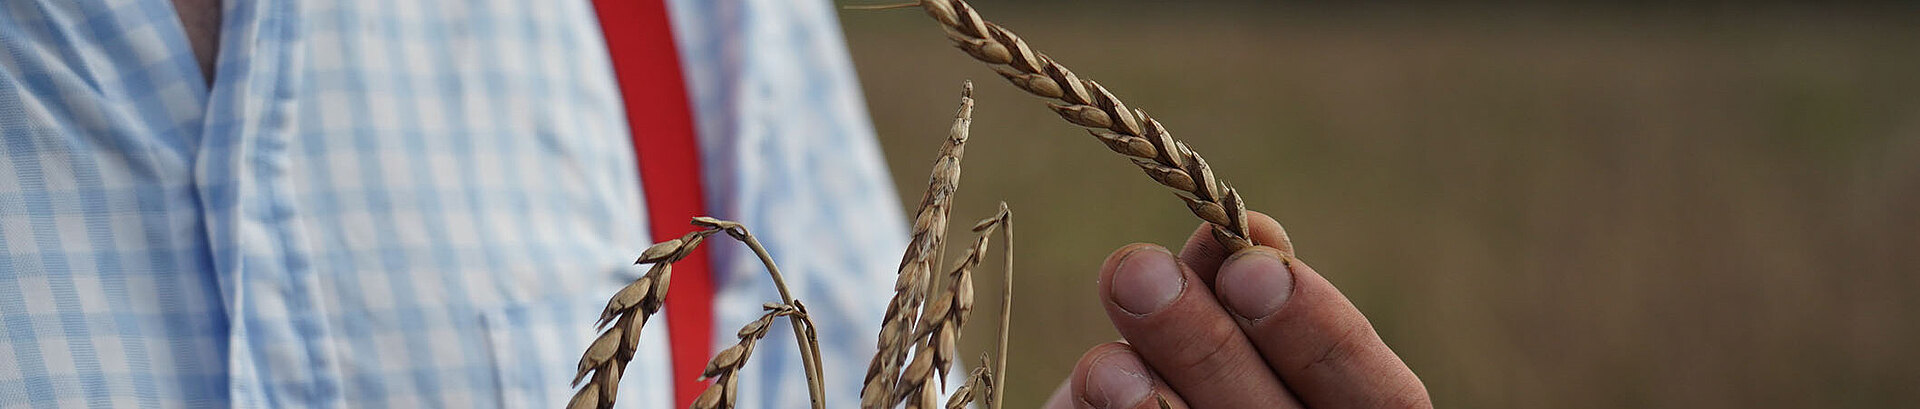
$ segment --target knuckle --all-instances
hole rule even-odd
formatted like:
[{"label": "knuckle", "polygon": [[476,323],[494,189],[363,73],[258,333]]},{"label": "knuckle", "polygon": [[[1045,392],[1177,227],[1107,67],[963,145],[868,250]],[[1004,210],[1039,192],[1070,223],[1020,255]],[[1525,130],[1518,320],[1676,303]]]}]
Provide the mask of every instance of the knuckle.
[{"label": "knuckle", "polygon": [[1373,328],[1365,323],[1347,325],[1332,331],[1335,335],[1325,340],[1316,352],[1310,356],[1316,357],[1297,369],[1305,371],[1328,370],[1343,366],[1355,356],[1364,351],[1368,345],[1366,341],[1372,337]]},{"label": "knuckle", "polygon": [[1203,330],[1191,332],[1177,347],[1169,360],[1169,372],[1181,374],[1181,378],[1196,379],[1208,382],[1230,379],[1239,377],[1233,372],[1237,365],[1233,365],[1236,353],[1243,352],[1245,348],[1235,348],[1235,342],[1242,340],[1236,329],[1218,326],[1208,326]]}]

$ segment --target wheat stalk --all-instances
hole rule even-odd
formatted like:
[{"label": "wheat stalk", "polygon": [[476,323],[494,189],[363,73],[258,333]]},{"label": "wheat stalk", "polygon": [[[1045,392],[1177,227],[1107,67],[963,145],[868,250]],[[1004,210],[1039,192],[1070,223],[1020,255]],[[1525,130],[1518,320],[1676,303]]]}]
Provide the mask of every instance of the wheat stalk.
[{"label": "wheat stalk", "polygon": [[[1004,263],[999,323],[999,331],[997,335],[997,349],[996,368],[984,376],[984,380],[989,383],[985,389],[987,406],[991,409],[1001,409],[1004,398],[1005,377],[1007,373],[1008,351],[1013,294],[1014,265],[1012,248],[1013,244],[1013,229],[1010,209],[1004,201],[999,203],[998,223],[1002,237],[1001,252]],[[986,364],[983,356],[982,368]]]},{"label": "wheat stalk", "polygon": [[938,390],[930,384],[936,376],[944,380],[958,352],[960,335],[974,305],[973,272],[984,260],[991,236],[1007,218],[1008,213],[1003,205],[1002,212],[975,225],[973,229],[978,235],[972,246],[960,257],[945,283],[946,287],[933,301],[928,303],[916,326],[915,347],[912,363],[904,369],[890,405],[905,402],[907,408],[929,408],[936,403]]},{"label": "wheat stalk", "polygon": [[899,267],[894,296],[890,300],[877,341],[876,352],[870,363],[863,385],[861,407],[867,409],[880,409],[889,404],[914,333],[914,318],[929,292],[930,276],[938,255],[942,251],[952,196],[957,188],[961,170],[960,165],[970,126],[973,101],[971,97],[972,85],[970,81],[964,84],[961,102],[947,139],[943,144],[931,172],[929,185],[918,208],[912,227],[912,235]]},{"label": "wheat stalk", "polygon": [[691,405],[691,409],[710,409],[733,408],[738,395],[738,373],[751,355],[757,342],[768,334],[773,320],[778,316],[804,317],[804,313],[795,306],[789,304],[769,303],[762,306],[767,312],[757,319],[747,324],[736,333],[738,342],[716,354],[709,362],[702,374],[702,379],[715,379]]},{"label": "wheat stalk", "polygon": [[1034,50],[1013,32],[985,20],[965,0],[921,0],[918,4],[943,27],[956,46],[978,60],[986,63],[1017,87],[1034,95],[1058,101],[1047,104],[1066,121],[1086,128],[1113,151],[1128,157],[1158,183],[1174,190],[1196,216],[1213,226],[1213,235],[1230,253],[1258,244],[1251,239],[1244,203],[1235,189],[1216,179],[1206,162],[1183,142],[1174,139],[1162,125],[1142,111],[1128,107],[1095,81],[1083,79],[1045,55]]}]

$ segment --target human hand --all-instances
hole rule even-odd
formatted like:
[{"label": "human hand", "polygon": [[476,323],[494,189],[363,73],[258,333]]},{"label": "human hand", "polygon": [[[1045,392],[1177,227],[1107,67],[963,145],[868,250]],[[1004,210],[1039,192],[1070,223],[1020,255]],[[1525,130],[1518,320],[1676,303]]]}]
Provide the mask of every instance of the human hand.
[{"label": "human hand", "polygon": [[1129,244],[1108,257],[1100,270],[1099,294],[1111,322],[1126,341],[1097,345],[1083,355],[1073,372],[1043,407],[1050,409],[1158,408],[1156,393],[1174,408],[1432,408],[1423,383],[1381,339],[1366,318],[1328,281],[1295,257],[1281,225],[1262,213],[1249,212],[1253,239],[1276,247],[1258,246],[1228,255],[1204,225],[1192,235],[1177,258],[1159,245]]}]

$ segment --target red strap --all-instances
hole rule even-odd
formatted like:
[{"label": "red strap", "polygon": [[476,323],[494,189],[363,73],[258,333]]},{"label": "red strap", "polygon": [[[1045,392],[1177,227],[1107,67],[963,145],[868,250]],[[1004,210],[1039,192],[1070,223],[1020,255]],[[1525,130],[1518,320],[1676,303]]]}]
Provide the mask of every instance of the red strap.
[{"label": "red strap", "polygon": [[[688,219],[705,214],[698,147],[687,93],[664,0],[594,0],[594,4],[623,98],[646,200],[652,237],[656,242],[676,238],[693,229]],[[665,302],[671,346],[671,368],[677,406],[688,407],[708,383],[696,380],[712,351],[714,287],[707,254],[704,247],[674,265],[672,287]]]}]

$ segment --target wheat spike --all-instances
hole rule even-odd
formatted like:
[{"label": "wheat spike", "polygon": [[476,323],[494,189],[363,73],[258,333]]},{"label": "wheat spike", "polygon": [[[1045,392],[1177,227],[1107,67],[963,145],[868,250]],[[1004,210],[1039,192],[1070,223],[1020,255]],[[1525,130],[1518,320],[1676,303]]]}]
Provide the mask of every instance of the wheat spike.
[{"label": "wheat spike", "polygon": [[630,283],[615,294],[604,309],[596,325],[604,330],[582,355],[572,384],[579,386],[584,379],[588,382],[572,398],[567,407],[571,409],[611,409],[615,403],[619,380],[634,354],[641,331],[649,318],[661,309],[671,278],[672,264],[686,257],[707,237],[721,230],[707,229],[688,233],[681,237],[652,245],[636,260],[635,264],[653,263],[648,273]]},{"label": "wheat spike", "polygon": [[937,392],[932,382],[935,377],[944,380],[958,353],[960,336],[974,306],[973,272],[983,261],[993,233],[1007,217],[1003,207],[1003,213],[981,221],[973,229],[978,235],[974,243],[959,259],[945,282],[945,287],[935,299],[928,303],[916,326],[913,359],[900,376],[892,403],[906,402],[907,407],[930,407],[937,402],[933,399],[926,399],[929,390]]},{"label": "wheat spike", "polygon": [[769,303],[762,306],[767,312],[757,319],[750,322],[736,333],[738,342],[734,345],[722,350],[713,357],[703,371],[701,379],[712,379],[716,380],[691,404],[690,409],[710,409],[733,408],[738,394],[738,373],[750,357],[757,342],[767,335],[774,319],[781,316],[796,316],[802,314],[795,306],[777,303]]},{"label": "wheat spike", "polygon": [[952,196],[957,188],[961,170],[960,166],[970,126],[973,101],[971,97],[972,85],[970,81],[964,84],[961,102],[947,139],[943,144],[931,172],[929,186],[916,212],[909,245],[904,253],[899,267],[894,296],[890,300],[877,341],[876,352],[871,362],[863,384],[861,407],[867,409],[879,409],[889,405],[915,331],[914,320],[929,291],[931,273],[935,268],[936,258],[943,248]]},{"label": "wheat spike", "polygon": [[1044,54],[1036,51],[1013,32],[985,20],[965,0],[921,0],[918,4],[944,28],[949,39],[973,58],[986,63],[1015,86],[1034,95],[1054,100],[1047,104],[1066,121],[1085,128],[1114,152],[1128,157],[1158,183],[1174,190],[1197,217],[1212,225],[1215,238],[1231,253],[1258,244],[1251,240],[1244,204],[1236,190],[1215,178],[1206,162],[1184,143],[1174,139],[1162,125],[1142,111],[1129,108],[1097,82],[1081,78]]}]

